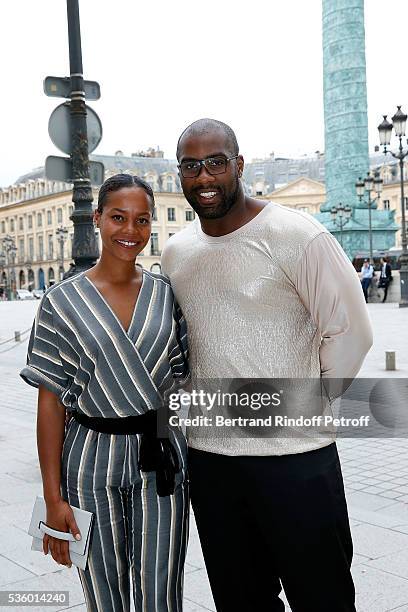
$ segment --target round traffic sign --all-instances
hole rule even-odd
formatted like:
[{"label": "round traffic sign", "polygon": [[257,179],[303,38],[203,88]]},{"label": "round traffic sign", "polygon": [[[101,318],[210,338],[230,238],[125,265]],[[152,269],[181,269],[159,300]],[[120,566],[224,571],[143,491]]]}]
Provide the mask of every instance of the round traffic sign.
[{"label": "round traffic sign", "polygon": [[[72,154],[71,137],[71,127],[70,104],[68,101],[55,108],[50,117],[48,125],[48,131],[51,139],[55,146],[68,155]],[[89,153],[95,150],[102,138],[102,125],[100,119],[93,109],[86,105],[87,116],[86,120],[87,126],[88,148]]]}]

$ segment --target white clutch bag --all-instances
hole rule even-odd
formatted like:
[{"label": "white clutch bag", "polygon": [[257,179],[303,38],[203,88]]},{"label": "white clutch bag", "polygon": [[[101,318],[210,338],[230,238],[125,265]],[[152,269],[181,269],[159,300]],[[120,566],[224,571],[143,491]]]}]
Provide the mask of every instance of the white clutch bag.
[{"label": "white clutch bag", "polygon": [[93,513],[71,506],[77,524],[81,535],[81,540],[77,541],[71,533],[63,532],[51,528],[46,525],[46,505],[44,499],[38,495],[35,501],[31,520],[28,532],[33,538],[31,550],[39,551],[43,552],[43,537],[45,533],[56,538],[69,541],[69,552],[70,558],[73,564],[81,569],[85,569],[87,561],[90,539],[94,516]]}]

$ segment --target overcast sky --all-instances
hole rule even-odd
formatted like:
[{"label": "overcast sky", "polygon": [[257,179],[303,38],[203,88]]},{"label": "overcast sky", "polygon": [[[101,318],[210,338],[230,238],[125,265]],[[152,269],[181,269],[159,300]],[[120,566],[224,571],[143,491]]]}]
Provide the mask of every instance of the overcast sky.
[{"label": "overcast sky", "polygon": [[[236,131],[242,152],[247,160],[274,152],[280,156],[295,156],[324,149],[323,124],[321,27],[321,0],[220,0],[216,1],[166,0],[80,0],[84,77],[101,83],[102,98],[90,104],[101,118],[104,132],[102,142],[94,153],[111,154],[120,149],[127,155],[140,149],[159,145],[167,157],[174,157],[178,135],[187,124],[204,115],[228,122]],[[2,59],[1,138],[0,186],[8,186],[19,176],[44,163],[47,154],[60,154],[50,141],[47,130],[49,114],[63,100],[45,97],[42,81],[46,75],[69,76],[66,0],[14,0],[1,3],[0,55]],[[366,37],[370,152],[377,143],[377,126],[383,112],[393,114],[398,103],[408,110],[406,47],[406,30],[408,23],[408,2],[404,0],[366,0]]]}]

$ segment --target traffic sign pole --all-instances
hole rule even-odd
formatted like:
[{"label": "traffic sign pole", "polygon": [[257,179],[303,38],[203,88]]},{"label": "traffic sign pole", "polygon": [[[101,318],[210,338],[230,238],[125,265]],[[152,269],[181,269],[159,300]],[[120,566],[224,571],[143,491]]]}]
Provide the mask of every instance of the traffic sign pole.
[{"label": "traffic sign pole", "polygon": [[70,100],[57,107],[51,115],[49,122],[49,133],[53,143],[70,157],[49,156],[46,161],[45,170],[47,178],[73,183],[73,195],[74,211],[71,217],[74,227],[74,235],[72,251],[73,264],[64,277],[71,276],[92,267],[96,262],[99,255],[98,244],[93,223],[93,197],[91,184],[100,185],[104,179],[104,168],[102,162],[89,162],[89,153],[96,148],[102,138],[102,126],[98,116],[91,108],[86,106],[85,99],[96,100],[100,98],[100,88],[98,83],[93,81],[84,81],[83,76],[79,10],[78,0],[67,0],[68,33],[70,68],[70,77],[58,77],[48,76],[44,81],[44,93],[49,96],[66,98]]},{"label": "traffic sign pole", "polygon": [[67,275],[71,276],[92,267],[96,262],[99,255],[98,245],[92,219],[93,215],[92,205],[93,197],[89,171],[89,160],[86,115],[85,95],[84,88],[78,0],[67,0],[68,33],[69,43],[70,73],[70,87],[71,138],[72,148],[71,152],[74,212],[71,217],[74,225],[74,236],[72,254],[74,263]]}]

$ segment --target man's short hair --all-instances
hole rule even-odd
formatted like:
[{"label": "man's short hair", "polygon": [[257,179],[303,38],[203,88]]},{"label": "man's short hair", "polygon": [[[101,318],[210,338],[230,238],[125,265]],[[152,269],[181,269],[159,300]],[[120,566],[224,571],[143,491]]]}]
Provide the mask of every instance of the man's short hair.
[{"label": "man's short hair", "polygon": [[202,118],[192,123],[183,131],[178,140],[177,145],[177,159],[179,159],[180,147],[182,139],[188,135],[198,135],[198,136],[209,133],[213,131],[221,131],[225,136],[227,145],[232,156],[239,154],[239,148],[236,136],[231,127],[220,121],[208,118]]}]

